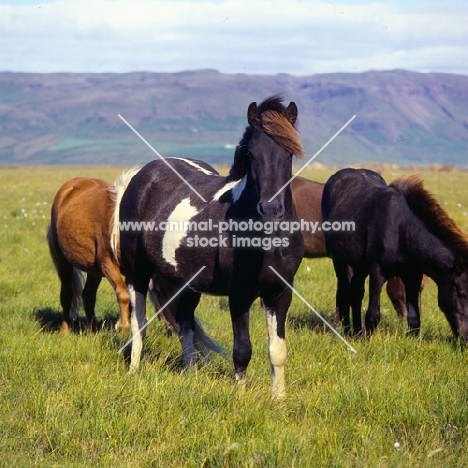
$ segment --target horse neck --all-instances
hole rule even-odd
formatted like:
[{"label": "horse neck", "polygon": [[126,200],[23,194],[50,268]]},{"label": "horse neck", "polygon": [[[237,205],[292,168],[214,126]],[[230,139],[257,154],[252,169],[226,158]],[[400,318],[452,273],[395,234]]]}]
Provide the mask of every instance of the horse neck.
[{"label": "horse neck", "polygon": [[453,266],[455,259],[455,254],[441,239],[427,229],[419,219],[417,223],[410,223],[406,224],[406,230],[405,243],[406,250],[412,258],[420,266],[424,273],[433,278],[437,282],[436,278],[446,275]]}]

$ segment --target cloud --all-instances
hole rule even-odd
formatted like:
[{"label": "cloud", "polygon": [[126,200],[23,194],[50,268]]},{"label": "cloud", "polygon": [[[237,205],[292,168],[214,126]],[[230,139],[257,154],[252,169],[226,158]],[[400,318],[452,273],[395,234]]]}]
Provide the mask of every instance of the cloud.
[{"label": "cloud", "polygon": [[263,74],[286,73],[298,75],[339,71],[358,72],[373,69],[407,68],[411,70],[468,73],[467,30],[468,5],[459,3],[407,8],[382,3],[341,6],[328,2],[315,2],[295,0],[271,0],[267,2],[253,2],[249,0],[206,1],[94,0],[68,0],[29,6],[0,6],[0,62],[3,70],[35,72],[69,71],[74,72],[122,72],[139,70],[171,72],[189,69],[213,68],[230,73],[242,72]]}]

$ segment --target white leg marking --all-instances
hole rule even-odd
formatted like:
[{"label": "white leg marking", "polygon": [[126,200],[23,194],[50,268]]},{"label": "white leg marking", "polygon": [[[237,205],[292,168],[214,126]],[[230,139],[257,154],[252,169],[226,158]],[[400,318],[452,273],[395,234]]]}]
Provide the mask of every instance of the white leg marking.
[{"label": "white leg marking", "polygon": [[133,285],[129,285],[128,288],[132,307],[131,320],[131,330],[133,342],[132,343],[131,357],[130,370],[131,372],[136,371],[139,367],[141,357],[141,353],[143,345],[143,340],[146,334],[146,328],[141,331],[141,328],[146,324],[146,299],[143,294],[135,291]]},{"label": "white leg marking", "polygon": [[[188,230],[188,222],[198,213],[198,209],[194,207],[190,204],[190,198],[185,198],[174,208],[167,221],[167,228],[164,234],[162,245],[162,256],[167,262],[177,268],[177,264],[175,254],[183,239],[186,235]],[[180,228],[182,229],[172,229],[172,227]]]},{"label": "white leg marking", "polygon": [[268,337],[269,360],[270,360],[272,383],[272,395],[275,397],[280,397],[285,396],[285,380],[284,371],[287,355],[287,351],[285,339],[278,337],[277,330],[277,322],[276,315],[270,312],[267,307],[265,311],[266,315],[266,321]]},{"label": "white leg marking", "polygon": [[235,376],[235,380],[237,384],[238,389],[240,394],[244,394],[246,390],[246,372],[241,372],[243,373],[236,373]]}]

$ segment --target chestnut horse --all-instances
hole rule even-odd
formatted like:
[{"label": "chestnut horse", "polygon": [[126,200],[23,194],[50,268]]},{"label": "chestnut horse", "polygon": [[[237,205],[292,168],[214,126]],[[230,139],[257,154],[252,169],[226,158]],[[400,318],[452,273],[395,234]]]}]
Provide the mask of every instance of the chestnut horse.
[{"label": "chestnut horse", "polygon": [[[130,300],[127,288],[122,278],[120,267],[111,248],[111,242],[118,253],[118,239],[111,239],[114,208],[129,181],[140,168],[136,168],[122,174],[113,185],[99,179],[78,177],[64,183],[58,191],[53,202],[51,212],[51,221],[48,228],[47,237],[50,252],[61,283],[60,298],[63,316],[62,331],[69,332],[71,327],[71,316],[76,315],[81,304],[84,308],[89,327],[95,332],[96,320],[94,311],[97,291],[103,277],[106,277],[114,289],[120,311],[116,329],[128,330],[130,326]],[[201,353],[206,356],[210,349],[222,354],[222,348],[206,335],[201,325],[197,320],[195,325],[194,346]],[[175,318],[169,309],[165,309],[160,313],[160,317],[169,327],[176,328]],[[151,288],[150,300],[158,302]],[[83,288],[83,272],[87,273],[86,280]]]}]

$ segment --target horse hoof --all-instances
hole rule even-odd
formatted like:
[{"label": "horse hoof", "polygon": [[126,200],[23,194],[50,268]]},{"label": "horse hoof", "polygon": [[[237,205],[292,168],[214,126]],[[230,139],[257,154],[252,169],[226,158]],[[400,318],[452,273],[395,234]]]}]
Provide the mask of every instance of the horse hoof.
[{"label": "horse hoof", "polygon": [[277,391],[273,391],[272,394],[272,399],[275,400],[284,400],[286,397],[286,391],[284,390],[279,392]]},{"label": "horse hoof", "polygon": [[118,321],[115,326],[115,327],[116,332],[119,332],[126,333],[130,331],[130,323],[123,324]]}]

